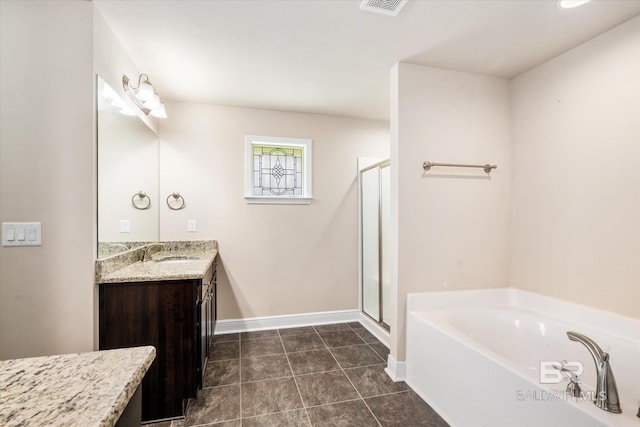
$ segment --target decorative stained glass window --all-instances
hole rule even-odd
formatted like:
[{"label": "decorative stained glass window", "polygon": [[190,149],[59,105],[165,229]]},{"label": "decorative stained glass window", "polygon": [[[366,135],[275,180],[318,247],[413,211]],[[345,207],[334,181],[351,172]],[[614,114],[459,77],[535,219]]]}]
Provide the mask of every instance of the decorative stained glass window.
[{"label": "decorative stained glass window", "polygon": [[311,197],[311,140],[305,139],[258,136],[245,136],[246,152],[246,173],[245,198],[250,203],[283,203],[306,204],[310,203]]}]

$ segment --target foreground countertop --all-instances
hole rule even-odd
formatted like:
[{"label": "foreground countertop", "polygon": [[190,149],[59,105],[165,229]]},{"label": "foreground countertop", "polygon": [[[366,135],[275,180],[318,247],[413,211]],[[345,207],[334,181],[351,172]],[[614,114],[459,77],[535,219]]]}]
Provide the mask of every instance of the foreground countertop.
[{"label": "foreground countertop", "polygon": [[[96,263],[96,283],[112,283],[179,280],[202,279],[205,275],[217,256],[217,241],[198,241],[196,242],[166,242],[160,243],[163,247],[160,251],[151,255],[151,259],[146,261],[139,261],[139,251],[134,250],[130,252]],[[186,258],[178,262],[157,262],[166,259],[182,258]]]},{"label": "foreground countertop", "polygon": [[151,346],[130,348],[0,361],[0,426],[114,426],[120,417],[153,361],[155,357],[155,348]]}]

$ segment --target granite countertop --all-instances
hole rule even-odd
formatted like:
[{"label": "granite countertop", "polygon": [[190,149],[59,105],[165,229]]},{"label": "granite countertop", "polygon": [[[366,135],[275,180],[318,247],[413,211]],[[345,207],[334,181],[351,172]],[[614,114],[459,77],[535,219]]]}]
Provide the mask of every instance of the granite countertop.
[{"label": "granite countertop", "polygon": [[198,242],[168,242],[160,243],[161,247],[157,252],[150,252],[151,259],[146,261],[140,261],[138,254],[143,252],[140,250],[134,250],[96,263],[96,283],[114,283],[194,279],[202,279],[205,275],[217,256],[217,241],[200,241]]},{"label": "granite countertop", "polygon": [[151,346],[51,356],[0,361],[0,426],[114,426],[120,417],[153,361],[156,353],[155,348]]}]

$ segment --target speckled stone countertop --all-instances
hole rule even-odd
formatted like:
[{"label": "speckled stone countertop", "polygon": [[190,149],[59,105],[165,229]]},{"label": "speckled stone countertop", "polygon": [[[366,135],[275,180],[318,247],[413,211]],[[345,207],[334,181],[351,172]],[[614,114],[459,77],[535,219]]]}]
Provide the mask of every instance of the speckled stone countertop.
[{"label": "speckled stone countertop", "polygon": [[0,361],[0,425],[8,427],[16,426],[114,426],[120,417],[154,359],[156,352],[153,346],[131,348]]},{"label": "speckled stone countertop", "polygon": [[[192,241],[190,242],[164,242],[148,245],[150,249],[146,261],[141,261],[144,251],[140,249],[131,250],[96,262],[96,283],[113,283],[195,279],[202,279],[217,256],[217,241]],[[170,262],[161,262],[166,259]]]}]

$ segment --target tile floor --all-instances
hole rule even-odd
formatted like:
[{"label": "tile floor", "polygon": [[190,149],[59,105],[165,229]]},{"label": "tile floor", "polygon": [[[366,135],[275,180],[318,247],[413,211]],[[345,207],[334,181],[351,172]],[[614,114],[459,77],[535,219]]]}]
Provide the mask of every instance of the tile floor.
[{"label": "tile floor", "polygon": [[199,391],[198,398],[190,403],[186,419],[149,425],[155,427],[179,427],[202,426],[232,427],[249,426],[346,426],[389,426],[416,427],[420,426],[447,427],[446,423],[416,394],[403,382],[394,384],[384,371],[388,349],[358,322],[242,333],[215,336],[211,360],[207,364],[203,389]]}]

